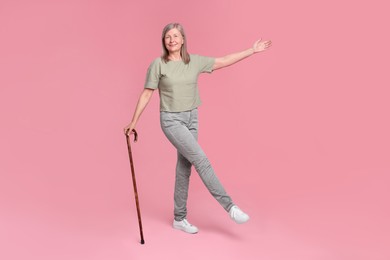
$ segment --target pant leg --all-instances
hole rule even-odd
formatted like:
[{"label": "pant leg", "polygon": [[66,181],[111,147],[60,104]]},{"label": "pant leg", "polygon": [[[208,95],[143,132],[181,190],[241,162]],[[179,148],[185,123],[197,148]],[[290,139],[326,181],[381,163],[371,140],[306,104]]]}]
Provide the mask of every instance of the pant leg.
[{"label": "pant leg", "polygon": [[[189,112],[173,113],[165,112],[161,112],[161,126],[164,133],[172,144],[176,147],[177,151],[193,165],[198,173],[203,182],[213,196],[220,204],[227,212],[234,205],[230,197],[226,192],[215,174],[213,169],[207,157],[199,145],[196,139],[193,135],[190,130],[192,126],[191,122],[195,120],[197,121],[197,110]],[[188,181],[185,187],[184,185],[184,192],[188,193]],[[181,216],[175,216],[176,221],[185,217]],[[178,188],[177,193],[183,193]],[[181,197],[186,200],[186,195]],[[179,171],[179,175],[184,174]]]},{"label": "pant leg", "polygon": [[[178,150],[177,154],[176,175],[175,179],[174,202],[174,215],[176,220],[179,221],[183,219],[187,216],[187,201],[188,197],[189,183],[191,172],[192,165]],[[186,125],[188,129],[191,133],[195,140],[198,140],[198,124],[197,117],[193,117],[190,121],[190,124]],[[188,121],[189,117],[189,113],[185,111],[184,121]]]},{"label": "pant leg", "polygon": [[191,169],[192,165],[184,156],[177,152],[177,156],[176,175],[175,179],[174,200],[174,212],[175,220],[180,221],[186,217],[187,213],[187,203],[189,186],[189,182],[191,173]]}]

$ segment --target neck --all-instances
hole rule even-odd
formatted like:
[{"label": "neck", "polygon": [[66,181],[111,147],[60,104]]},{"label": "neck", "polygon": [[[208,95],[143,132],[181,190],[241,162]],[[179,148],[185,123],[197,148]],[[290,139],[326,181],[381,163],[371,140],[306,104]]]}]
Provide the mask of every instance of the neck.
[{"label": "neck", "polygon": [[180,51],[176,52],[169,53],[168,57],[170,59],[168,60],[177,61],[182,60],[182,58],[180,52]]}]

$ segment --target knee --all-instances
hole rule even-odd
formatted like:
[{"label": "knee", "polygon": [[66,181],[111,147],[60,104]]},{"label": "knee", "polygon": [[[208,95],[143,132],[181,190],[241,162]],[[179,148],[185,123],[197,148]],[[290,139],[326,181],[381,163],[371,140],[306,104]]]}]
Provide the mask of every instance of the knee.
[{"label": "knee", "polygon": [[193,162],[193,164],[197,172],[199,173],[207,171],[210,167],[211,169],[211,164],[207,157],[205,156],[203,156]]},{"label": "knee", "polygon": [[191,175],[191,170],[192,164],[190,162],[186,161],[178,161],[176,167],[176,172],[180,175],[182,175],[188,177]]}]

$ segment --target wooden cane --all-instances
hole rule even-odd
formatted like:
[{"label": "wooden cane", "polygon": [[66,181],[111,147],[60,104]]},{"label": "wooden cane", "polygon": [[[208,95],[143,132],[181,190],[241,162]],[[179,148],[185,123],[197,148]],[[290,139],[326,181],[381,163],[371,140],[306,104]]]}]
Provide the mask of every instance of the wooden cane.
[{"label": "wooden cane", "polygon": [[[130,138],[127,130],[126,133],[125,132],[127,142],[128,150],[129,157],[131,170],[132,174],[132,177],[134,192],[136,204],[139,227],[141,239],[141,244],[143,244],[145,243],[143,235],[142,223],[141,218],[141,214],[140,210],[139,203],[137,188],[135,175],[134,166],[132,155],[130,142]],[[134,134],[134,142],[136,142],[138,138],[138,136],[137,132],[133,129],[132,131]]]}]

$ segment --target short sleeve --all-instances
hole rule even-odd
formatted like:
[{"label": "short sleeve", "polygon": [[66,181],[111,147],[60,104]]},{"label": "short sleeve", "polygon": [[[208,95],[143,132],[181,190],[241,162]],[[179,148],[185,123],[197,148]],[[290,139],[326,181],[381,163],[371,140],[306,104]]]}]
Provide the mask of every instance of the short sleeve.
[{"label": "short sleeve", "polygon": [[211,57],[202,56],[198,55],[193,55],[193,59],[194,57],[196,60],[197,65],[200,73],[205,73],[203,72],[211,73],[213,70],[213,66],[215,62],[215,58]]},{"label": "short sleeve", "polygon": [[149,67],[147,71],[147,73],[144,88],[155,89],[159,88],[158,87],[159,82],[161,73],[161,60],[162,59],[158,58],[152,62]]}]

